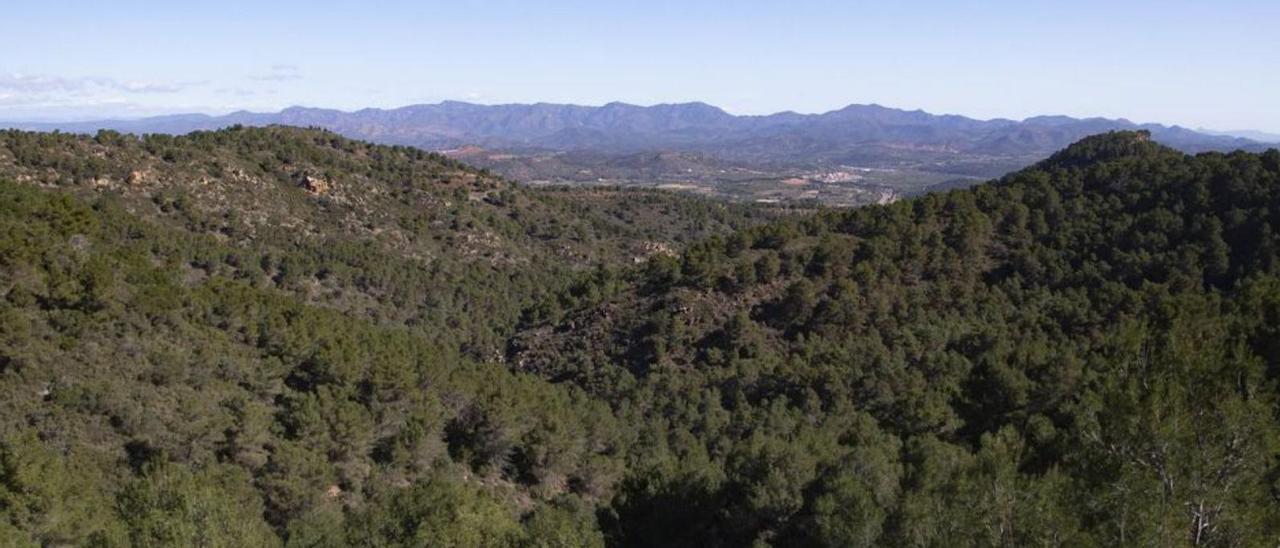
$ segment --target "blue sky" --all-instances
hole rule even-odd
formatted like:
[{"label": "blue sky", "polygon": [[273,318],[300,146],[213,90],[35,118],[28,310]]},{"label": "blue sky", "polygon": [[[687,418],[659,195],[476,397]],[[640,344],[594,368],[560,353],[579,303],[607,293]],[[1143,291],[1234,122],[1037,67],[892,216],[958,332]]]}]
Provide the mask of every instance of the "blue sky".
[{"label": "blue sky", "polygon": [[737,113],[820,112],[853,103],[869,103],[986,118],[1057,114],[1117,117],[1198,127],[1280,131],[1280,0],[1166,1],[811,2],[598,1],[302,2],[192,2],[5,0],[0,21],[0,119],[81,118],[195,111],[273,110],[292,105],[358,109],[457,99],[485,103],[546,101],[597,104],[617,100],[641,104],[701,100]]}]

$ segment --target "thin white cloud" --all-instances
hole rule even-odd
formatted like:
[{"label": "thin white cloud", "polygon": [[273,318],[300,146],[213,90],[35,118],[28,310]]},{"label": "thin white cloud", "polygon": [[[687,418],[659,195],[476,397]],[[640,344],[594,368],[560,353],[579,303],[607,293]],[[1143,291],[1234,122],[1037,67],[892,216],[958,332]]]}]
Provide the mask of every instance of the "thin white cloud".
[{"label": "thin white cloud", "polygon": [[45,75],[0,74],[0,88],[9,96],[17,96],[27,94],[40,94],[60,92],[72,92],[79,91],[90,85],[94,85],[94,78],[82,78],[74,79]]},{"label": "thin white cloud", "polygon": [[254,89],[239,87],[225,87],[212,90],[217,94],[231,96],[239,98],[273,96],[277,94],[277,91],[273,89]]},{"label": "thin white cloud", "polygon": [[214,90],[218,94],[239,96],[240,97],[247,97],[256,95],[260,92],[256,90],[244,88],[219,88]]},{"label": "thin white cloud", "polygon": [[174,82],[124,81],[103,77],[66,77],[53,75],[8,73],[0,75],[0,104],[15,105],[57,103],[72,99],[80,100],[106,94],[163,94],[176,93],[192,87],[202,85],[208,82]]},{"label": "thin white cloud", "polygon": [[295,65],[281,64],[271,65],[266,71],[260,73],[249,75],[249,80],[272,82],[295,81],[303,78],[299,68]]},{"label": "thin white cloud", "polygon": [[206,81],[199,81],[168,83],[160,83],[141,81],[130,81],[126,82],[115,82],[114,85],[118,90],[134,93],[176,93],[192,87],[203,85],[209,83]]}]

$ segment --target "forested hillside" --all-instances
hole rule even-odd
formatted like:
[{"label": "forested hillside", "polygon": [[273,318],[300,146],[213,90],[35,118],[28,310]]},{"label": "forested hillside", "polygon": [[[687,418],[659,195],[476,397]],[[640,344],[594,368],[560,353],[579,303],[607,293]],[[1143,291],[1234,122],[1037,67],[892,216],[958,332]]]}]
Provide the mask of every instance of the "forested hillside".
[{"label": "forested hillside", "polygon": [[1280,152],[1186,155],[1151,142],[1146,133],[1116,133],[1085,139],[1032,168],[972,189],[925,196],[885,206],[828,212],[708,239],[677,258],[651,260],[642,271],[602,286],[588,306],[546,309],[511,346],[512,364],[550,379],[574,382],[646,428],[607,523],[610,539],[626,545],[970,545],[1265,545],[1280,535],[1276,458],[1280,440],[1275,382],[1280,370],[1280,280],[1275,233],[1280,226]]},{"label": "forested hillside", "polygon": [[181,233],[206,236],[233,249],[229,253],[187,249],[181,276],[193,280],[223,276],[292,293],[310,304],[339,309],[352,316],[409,327],[488,359],[503,346],[501,340],[524,306],[576,276],[602,265],[629,264],[656,253],[671,253],[700,238],[762,222],[774,214],[760,209],[658,193],[603,188],[530,190],[438,155],[410,148],[370,145],[318,130],[240,127],[179,137],[152,135],[141,138],[106,131],[93,136],[0,131],[0,177],[71,194],[93,202],[111,202],[130,214]]},{"label": "forested hillside", "polygon": [[1265,545],[1280,536],[1280,427],[1276,384],[1280,363],[1280,152],[1186,155],[1151,142],[1145,133],[1115,133],[1087,139],[1028,169],[976,187],[879,206],[791,216],[662,194],[615,191],[529,190],[415,149],[368,145],[314,130],[237,128],[182,137],[0,133],[0,440],[0,538],[14,545],[167,546],[720,546]]},{"label": "forested hillside", "polygon": [[[418,149],[369,145],[315,130],[236,128],[182,137],[0,133],[0,302],[0,438],[1,539],[29,538],[36,544],[239,546],[320,538],[341,546],[347,529],[352,538],[464,544],[525,538],[598,537],[591,507],[620,473],[618,428],[607,409],[567,387],[557,387],[482,362],[502,358],[506,337],[527,306],[603,269],[678,250],[691,240],[765,221],[772,212],[660,193],[613,190],[529,190]],[[458,519],[398,533],[398,514],[423,510]],[[480,461],[492,452],[506,458],[515,450],[528,455],[514,478]],[[399,507],[411,485],[418,506]]]}]

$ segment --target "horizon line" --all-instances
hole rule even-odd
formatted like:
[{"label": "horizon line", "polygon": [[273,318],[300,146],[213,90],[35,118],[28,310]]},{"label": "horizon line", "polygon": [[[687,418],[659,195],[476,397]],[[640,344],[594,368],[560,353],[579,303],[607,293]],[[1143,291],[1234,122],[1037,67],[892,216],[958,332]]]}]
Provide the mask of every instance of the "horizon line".
[{"label": "horizon line", "polygon": [[937,117],[958,117],[981,122],[1025,122],[1029,120],[1043,118],[1068,118],[1079,121],[1100,120],[1130,123],[1137,125],[1159,125],[1170,128],[1179,128],[1197,131],[1249,131],[1269,133],[1265,130],[1248,129],[1222,130],[1206,128],[1195,128],[1177,123],[1169,124],[1162,122],[1135,122],[1125,117],[1088,116],[1064,114],[1038,114],[1022,118],[1002,117],[982,118],[964,114],[935,112],[919,108],[891,106],[877,102],[863,103],[849,103],[841,107],[820,111],[800,111],[789,109],[762,114],[736,113],[714,104],[699,100],[642,104],[623,101],[611,101],[600,104],[593,104],[547,101],[487,103],[463,99],[443,99],[436,102],[409,103],[397,106],[348,108],[317,106],[294,104],[273,110],[265,109],[226,107],[192,107],[188,110],[179,110],[134,116],[113,116],[109,115],[62,118],[0,118],[0,123],[67,124],[102,122],[132,122],[158,118],[186,116],[224,117],[237,114],[253,114],[262,115],[281,114],[290,110],[315,110],[353,114],[365,111],[392,111],[425,106],[442,106],[450,103],[484,107],[549,106],[591,108],[597,109],[617,105],[647,109],[668,106],[683,106],[698,105],[710,107],[736,118],[761,118],[786,115],[819,116],[830,114],[855,107],[871,107],[909,113],[921,113]]}]

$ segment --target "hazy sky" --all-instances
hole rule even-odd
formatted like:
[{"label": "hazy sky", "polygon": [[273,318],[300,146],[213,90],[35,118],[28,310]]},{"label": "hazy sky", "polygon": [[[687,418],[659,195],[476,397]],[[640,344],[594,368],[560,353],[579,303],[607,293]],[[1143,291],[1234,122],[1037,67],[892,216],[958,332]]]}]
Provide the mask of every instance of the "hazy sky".
[{"label": "hazy sky", "polygon": [[542,101],[599,104],[616,100],[641,104],[701,100],[735,113],[820,112],[852,103],[869,103],[986,118],[1058,113],[1231,129],[1280,130],[1280,0],[1162,1],[812,2],[696,1],[413,2],[241,1],[189,2],[6,0],[0,8],[0,119],[77,118],[187,111],[273,110],[296,104],[337,108],[386,107],[453,99],[485,103]]}]

